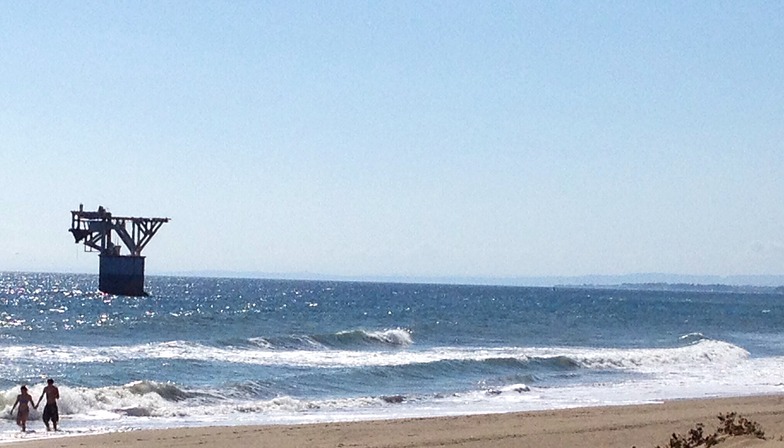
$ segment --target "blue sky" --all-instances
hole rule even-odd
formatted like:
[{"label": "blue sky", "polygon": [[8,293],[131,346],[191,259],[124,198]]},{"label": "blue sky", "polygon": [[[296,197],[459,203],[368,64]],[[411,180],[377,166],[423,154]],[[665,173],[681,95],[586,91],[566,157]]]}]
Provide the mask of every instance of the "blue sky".
[{"label": "blue sky", "polygon": [[203,270],[313,273],[346,276],[401,276],[500,277],[660,272],[704,275],[783,274],[784,266],[784,2],[658,2],[456,1],[436,2],[378,1],[302,2],[87,2],[4,2],[0,24],[0,270],[97,272],[97,255],[83,252],[67,232],[73,208],[103,205],[115,214],[172,218],[146,248],[148,273]]}]

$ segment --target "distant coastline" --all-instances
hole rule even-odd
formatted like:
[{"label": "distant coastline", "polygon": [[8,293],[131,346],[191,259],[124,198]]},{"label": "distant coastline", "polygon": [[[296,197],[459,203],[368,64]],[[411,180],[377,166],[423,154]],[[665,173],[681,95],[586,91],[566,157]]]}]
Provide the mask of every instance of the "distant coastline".
[{"label": "distant coastline", "polygon": [[689,292],[724,293],[763,294],[780,294],[784,295],[784,286],[767,286],[745,285],[709,284],[662,283],[627,283],[625,284],[599,285],[557,285],[554,287],[569,288],[594,289],[628,290],[633,291],[666,291]]}]

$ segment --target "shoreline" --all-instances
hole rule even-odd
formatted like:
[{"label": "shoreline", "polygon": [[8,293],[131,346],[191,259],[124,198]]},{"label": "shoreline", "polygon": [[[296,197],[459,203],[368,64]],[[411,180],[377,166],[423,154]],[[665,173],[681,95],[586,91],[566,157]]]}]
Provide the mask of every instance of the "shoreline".
[{"label": "shoreline", "polygon": [[449,417],[436,417],[288,425],[222,426],[140,430],[89,435],[54,435],[1,443],[2,447],[42,448],[56,446],[60,448],[95,448],[108,446],[174,448],[208,447],[235,448],[254,446],[266,446],[280,448],[374,447],[383,448],[441,447],[472,448],[488,447],[497,448],[527,447],[560,448],[564,447],[641,448],[668,445],[671,433],[685,434],[699,423],[704,423],[706,433],[712,433],[719,425],[718,415],[733,412],[760,424],[768,440],[745,436],[733,437],[721,443],[719,447],[747,447],[784,448],[784,395],[756,396],[676,400],[653,404],[593,407],[497,414],[485,414]]}]

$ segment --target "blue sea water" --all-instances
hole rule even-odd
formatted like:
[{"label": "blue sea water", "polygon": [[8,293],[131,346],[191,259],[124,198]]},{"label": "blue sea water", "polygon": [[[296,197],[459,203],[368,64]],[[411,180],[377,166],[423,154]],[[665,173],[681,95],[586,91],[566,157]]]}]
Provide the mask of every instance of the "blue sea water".
[{"label": "blue sea water", "polygon": [[60,387],[61,435],[180,426],[295,423],[499,412],[652,402],[669,399],[777,393],[784,391],[784,295],[582,289],[167,277],[147,277],[148,297],[121,297],[98,293],[96,275],[0,273],[0,441],[47,437],[38,410],[31,414],[33,433],[20,434],[9,411],[21,384],[27,384],[36,400],[48,376]]}]

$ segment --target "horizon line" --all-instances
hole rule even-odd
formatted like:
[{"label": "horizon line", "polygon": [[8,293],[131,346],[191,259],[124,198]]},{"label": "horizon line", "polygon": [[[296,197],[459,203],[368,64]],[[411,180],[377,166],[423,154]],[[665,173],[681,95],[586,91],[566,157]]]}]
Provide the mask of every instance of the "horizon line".
[{"label": "horizon line", "polygon": [[[145,274],[149,276],[167,277],[238,278],[280,280],[347,281],[372,282],[454,284],[492,285],[507,286],[619,286],[627,284],[637,284],[698,285],[707,286],[714,285],[756,287],[775,287],[784,286],[784,274],[736,274],[730,275],[700,274],[644,273],[610,274],[564,275],[478,276],[438,275],[362,275],[324,274],[305,272],[274,273],[259,271],[209,270],[167,271],[162,270]],[[16,273],[99,275],[95,273],[79,271],[19,270],[7,271],[0,270],[0,272]]]}]

